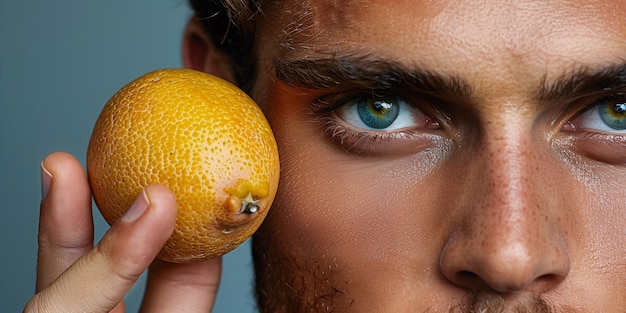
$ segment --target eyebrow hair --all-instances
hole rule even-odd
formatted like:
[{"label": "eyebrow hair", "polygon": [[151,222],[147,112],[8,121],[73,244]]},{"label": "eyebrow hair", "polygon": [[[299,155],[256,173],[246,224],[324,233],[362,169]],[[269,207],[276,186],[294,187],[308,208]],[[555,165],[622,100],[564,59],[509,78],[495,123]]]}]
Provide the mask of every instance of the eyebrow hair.
[{"label": "eyebrow hair", "polygon": [[[473,92],[472,87],[468,81],[460,77],[442,74],[432,70],[419,68],[413,69],[391,61],[379,59],[367,56],[350,56],[340,59],[329,58],[317,59],[305,59],[287,60],[279,58],[273,59],[277,78],[289,86],[320,89],[347,87],[370,89],[385,89],[393,87],[404,88],[409,88],[437,96],[443,96],[455,98],[470,98]],[[572,98],[604,91],[619,90],[626,88],[626,63],[617,63],[598,68],[581,66],[549,81],[544,77],[538,87],[536,98],[540,101],[552,101]]]},{"label": "eyebrow hair", "polygon": [[320,89],[347,87],[375,89],[386,89],[395,87],[408,88],[435,95],[463,98],[469,97],[471,93],[471,88],[468,82],[458,77],[450,76],[425,69],[409,69],[399,64],[389,61],[372,58],[367,57],[351,57],[339,59],[328,58],[319,59],[286,60],[278,58],[274,59],[274,64],[277,78],[289,86]]},{"label": "eyebrow hair", "polygon": [[547,101],[572,98],[578,96],[596,93],[603,91],[609,91],[622,89],[626,88],[626,63],[613,64],[599,68],[580,67],[562,75],[551,81],[548,81],[544,78],[538,91],[537,99]]}]

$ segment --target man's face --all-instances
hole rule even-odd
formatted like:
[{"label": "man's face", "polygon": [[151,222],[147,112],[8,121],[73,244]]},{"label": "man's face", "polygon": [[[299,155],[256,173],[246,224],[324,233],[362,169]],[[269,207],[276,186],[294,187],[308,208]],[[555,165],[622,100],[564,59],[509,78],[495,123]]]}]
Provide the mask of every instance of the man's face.
[{"label": "man's face", "polygon": [[254,242],[260,303],[267,312],[343,311],[358,312],[440,312],[485,309],[488,313],[500,304],[509,310],[534,313],[546,308],[595,312],[626,312],[626,20],[622,1],[442,1],[285,1],[265,6],[258,37],[259,73],[253,95],[265,109],[278,141],[283,166],[278,198]]}]

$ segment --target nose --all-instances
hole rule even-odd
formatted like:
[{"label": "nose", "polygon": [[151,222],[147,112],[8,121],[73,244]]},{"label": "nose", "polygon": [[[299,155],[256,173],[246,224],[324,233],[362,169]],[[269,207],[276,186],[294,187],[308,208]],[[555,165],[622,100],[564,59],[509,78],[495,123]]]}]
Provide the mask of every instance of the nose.
[{"label": "nose", "polygon": [[562,170],[549,155],[522,138],[514,137],[482,145],[470,161],[472,166],[465,165],[460,175],[457,200],[452,202],[455,207],[450,209],[458,215],[458,222],[450,234],[440,256],[441,271],[449,281],[465,289],[489,291],[504,294],[509,294],[523,291],[544,292],[553,288],[565,279],[569,271],[570,262],[561,224],[565,217],[569,199],[557,188],[568,181],[562,181]]}]

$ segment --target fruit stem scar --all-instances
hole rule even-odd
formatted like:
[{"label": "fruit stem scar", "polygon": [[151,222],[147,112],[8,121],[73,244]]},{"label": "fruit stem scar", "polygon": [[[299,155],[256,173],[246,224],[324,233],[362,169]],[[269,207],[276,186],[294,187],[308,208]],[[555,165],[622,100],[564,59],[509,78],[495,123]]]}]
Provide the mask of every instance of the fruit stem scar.
[{"label": "fruit stem scar", "polygon": [[269,192],[269,185],[267,182],[263,182],[254,184],[247,180],[240,179],[233,186],[223,189],[230,195],[225,202],[225,205],[228,211],[234,213],[239,214],[243,213],[248,214],[253,214],[262,209],[258,203],[259,200],[268,196]]},{"label": "fruit stem scar", "polygon": [[225,205],[228,210],[229,211],[236,214],[253,214],[257,212],[261,209],[260,205],[258,204],[259,200],[254,198],[250,192],[246,197],[242,199],[236,196],[237,195],[232,195],[226,200]]},{"label": "fruit stem scar", "polygon": [[246,204],[241,212],[241,213],[252,214],[257,212],[260,208],[258,204],[254,203],[249,203],[247,204]]},{"label": "fruit stem scar", "polygon": [[241,200],[241,208],[239,212],[238,213],[252,214],[257,212],[260,208],[258,204],[257,205],[258,200],[256,200],[253,198],[251,193],[249,193],[245,198]]}]

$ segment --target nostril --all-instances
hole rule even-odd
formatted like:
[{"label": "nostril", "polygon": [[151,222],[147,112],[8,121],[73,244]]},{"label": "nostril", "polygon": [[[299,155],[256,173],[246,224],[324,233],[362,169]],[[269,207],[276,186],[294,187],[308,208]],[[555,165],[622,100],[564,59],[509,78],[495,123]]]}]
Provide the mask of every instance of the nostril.
[{"label": "nostril", "polygon": [[551,274],[547,274],[539,276],[535,279],[534,284],[534,288],[536,288],[539,290],[546,290],[550,289],[550,286],[554,286],[559,284],[565,277],[565,275]]},{"label": "nostril", "polygon": [[470,271],[464,270],[459,270],[456,275],[456,283],[460,286],[468,289],[475,290],[486,288],[484,281],[482,280],[480,276]]},{"label": "nostril", "polygon": [[494,291],[500,293],[509,293],[528,288],[538,291],[547,290],[551,288],[551,286],[557,285],[563,280],[563,276],[558,274],[550,273],[539,276],[526,282],[526,284],[519,284],[519,281],[515,280],[510,280],[509,276],[498,279],[497,276],[491,277],[493,273],[488,271],[481,274],[467,270],[458,270],[454,275],[454,281],[456,285],[471,291]]},{"label": "nostril", "polygon": [[473,280],[478,279],[478,276],[472,272],[471,271],[467,271],[464,270],[460,271],[459,271],[457,275],[458,275],[459,279],[466,280]]},{"label": "nostril", "polygon": [[510,280],[510,277],[502,277],[505,279],[499,279],[496,277],[490,277],[488,273],[478,274],[474,272],[466,270],[461,270],[456,273],[455,283],[459,286],[472,291],[493,291],[504,294],[514,292],[528,288],[538,291],[548,290],[553,286],[559,284],[563,279],[562,275],[550,274],[546,274],[524,282],[527,282],[521,285],[520,280]]}]

